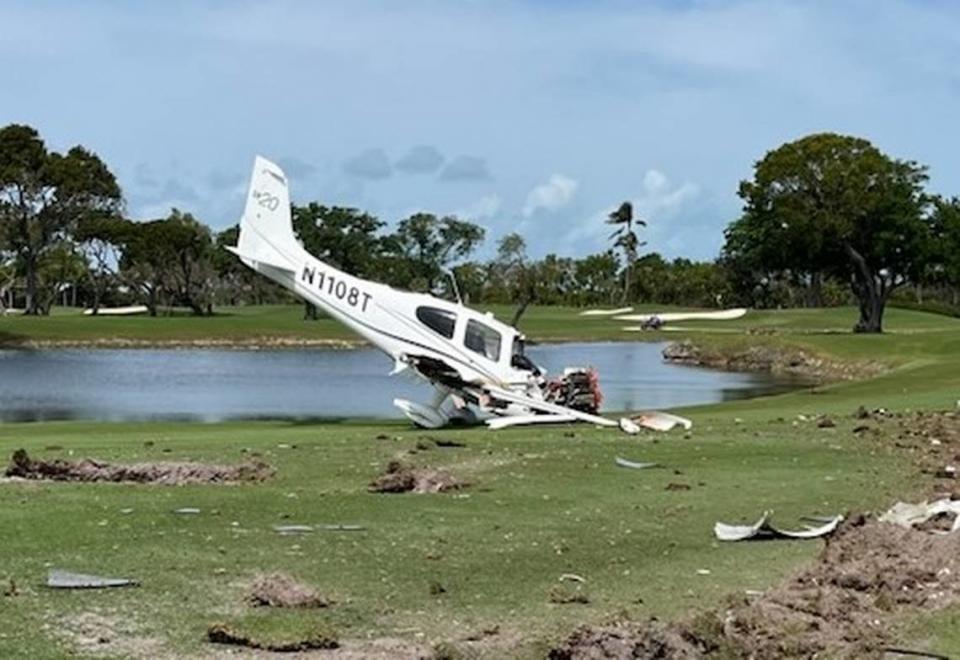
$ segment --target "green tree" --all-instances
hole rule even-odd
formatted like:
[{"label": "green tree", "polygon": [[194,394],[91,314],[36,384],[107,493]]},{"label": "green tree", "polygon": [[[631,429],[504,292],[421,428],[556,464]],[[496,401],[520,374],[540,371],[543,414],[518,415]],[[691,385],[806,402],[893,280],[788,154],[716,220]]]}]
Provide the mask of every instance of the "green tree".
[{"label": "green tree", "polygon": [[[378,234],[384,223],[371,215],[354,208],[328,207],[312,202],[305,206],[291,206],[294,232],[306,250],[315,256],[350,274],[360,277],[374,277],[383,249],[382,240]],[[305,302],[305,318],[316,319],[316,309],[311,303]]]},{"label": "green tree", "polygon": [[[62,240],[43,252],[36,269],[36,297],[38,313],[46,315],[58,300],[58,296],[64,295],[60,302],[65,305],[75,301],[77,287],[87,275],[87,262],[75,244],[68,240]],[[67,291],[71,291],[71,298],[65,298]]]},{"label": "green tree", "polygon": [[499,242],[494,266],[502,283],[508,300],[516,306],[511,322],[512,327],[519,327],[519,323],[528,306],[537,300],[537,283],[535,275],[535,270],[528,261],[526,253],[526,242],[520,234],[513,232],[502,237]]},{"label": "green tree", "polygon": [[574,262],[574,277],[577,302],[585,304],[607,304],[613,301],[616,295],[618,275],[620,268],[618,260],[612,249],[604,253],[591,255]]},{"label": "green tree", "polygon": [[93,153],[80,146],[73,147],[64,155],[48,150],[36,130],[28,126],[13,124],[0,129],[0,235],[4,244],[16,255],[23,270],[26,289],[26,314],[38,314],[43,311],[38,296],[38,269],[45,256],[69,236],[80,220],[86,217],[116,215],[121,209],[121,192],[116,180],[105,164]]},{"label": "green tree", "polygon": [[625,265],[623,298],[624,302],[628,302],[630,298],[630,285],[633,278],[633,268],[637,258],[639,248],[647,243],[640,241],[634,229],[634,225],[646,227],[646,222],[639,218],[634,216],[633,207],[629,201],[624,201],[616,211],[611,212],[606,220],[607,224],[617,225],[617,229],[611,234],[610,239],[614,239],[614,247],[618,247],[623,250]]},{"label": "green tree", "polygon": [[173,209],[167,218],[145,222],[128,222],[123,232],[123,253],[120,272],[126,282],[142,296],[151,316],[156,316],[159,305],[163,299],[169,304],[185,304],[197,315],[211,314],[214,290],[213,245],[210,230],[190,215]]},{"label": "green tree", "polygon": [[399,223],[396,231],[385,239],[385,249],[402,264],[392,264],[394,275],[407,280],[398,284],[410,288],[421,288],[432,291],[442,279],[445,270],[454,263],[470,255],[484,239],[485,231],[482,227],[452,216],[440,218],[428,213],[417,213]]},{"label": "green tree", "polygon": [[939,198],[935,200],[931,221],[933,261],[937,272],[936,277],[950,288],[951,296],[951,303],[955,306],[960,305],[960,198],[955,197],[949,200]]},{"label": "green tree", "polygon": [[927,170],[914,162],[890,159],[867,141],[859,138],[826,133],[812,135],[774,149],[755,165],[754,180],[741,182],[739,193],[744,202],[744,215],[727,233],[728,245],[733,234],[739,244],[726,253],[744,252],[744,246],[750,246],[747,260],[770,269],[812,273],[827,270],[849,281],[859,302],[860,316],[854,332],[881,332],[884,308],[892,291],[921,272],[929,250],[929,233],[924,214],[928,201],[923,191]]},{"label": "green tree", "polygon": [[89,290],[93,297],[90,307],[94,315],[98,314],[103,299],[108,289],[116,281],[116,270],[120,261],[120,247],[123,241],[126,223],[118,217],[110,216],[91,216],[81,220],[74,232],[74,238],[80,251],[85,257],[87,264],[86,280],[89,284]]}]

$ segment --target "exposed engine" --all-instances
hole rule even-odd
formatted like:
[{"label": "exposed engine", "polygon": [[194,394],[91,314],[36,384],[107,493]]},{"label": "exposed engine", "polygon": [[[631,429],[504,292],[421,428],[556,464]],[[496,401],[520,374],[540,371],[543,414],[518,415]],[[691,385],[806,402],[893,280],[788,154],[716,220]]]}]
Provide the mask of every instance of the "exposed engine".
[{"label": "exposed engine", "polygon": [[547,380],[543,397],[546,401],[591,414],[596,414],[599,410],[602,400],[597,371],[592,368],[569,367],[565,369],[562,377]]}]

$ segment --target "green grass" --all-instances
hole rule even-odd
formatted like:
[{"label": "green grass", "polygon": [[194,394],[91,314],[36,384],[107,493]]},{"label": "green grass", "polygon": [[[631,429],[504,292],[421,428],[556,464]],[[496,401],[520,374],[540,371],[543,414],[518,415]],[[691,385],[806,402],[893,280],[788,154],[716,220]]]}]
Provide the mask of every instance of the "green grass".
[{"label": "green grass", "polygon": [[[698,340],[721,343],[786,342],[844,358],[882,361],[896,369],[877,379],[687,410],[695,424],[692,434],[632,437],[584,426],[530,429],[415,431],[402,422],[178,424],[38,423],[0,426],[0,457],[22,446],[38,457],[92,456],[111,461],[182,460],[235,463],[258,453],[278,470],[274,479],[257,485],[168,487],[107,484],[0,484],[0,586],[13,578],[22,594],[0,598],[0,656],[63,657],[71,647],[54,633],[62,620],[89,610],[122,618],[143,638],[156,638],[171,653],[190,656],[207,653],[206,626],[221,621],[280,636],[293,629],[334,628],[343,639],[388,636],[456,643],[469,633],[497,624],[501,639],[524,639],[511,653],[535,657],[574,625],[618,615],[672,617],[716,605],[725,594],[767,587],[816,554],[820,542],[719,544],[712,537],[713,522],[755,519],[766,508],[787,525],[801,515],[884,508],[894,499],[915,497],[923,487],[912,465],[892,445],[852,433],[856,407],[953,408],[960,391],[960,320],[890,309],[888,334],[873,338],[832,333],[852,324],[852,310],[761,312],[727,324],[684,324]],[[244,589],[257,572],[287,570],[338,602],[333,608],[305,613],[252,612],[243,602]],[[457,495],[375,495],[365,487],[389,460],[399,457],[417,464],[448,468],[475,485]],[[529,333],[537,338],[619,338],[617,321],[575,318],[570,310],[531,310]],[[139,589],[61,593],[41,586],[49,567],[139,578]],[[958,649],[950,612],[914,623],[910,635],[954,650]],[[554,605],[547,597],[563,573],[583,575],[589,604]],[[276,535],[274,524],[364,524],[364,532],[318,532],[297,538]],[[199,328],[206,322],[264,328],[268,322],[241,314],[211,319],[168,319]],[[410,453],[417,441],[453,437],[468,446]],[[796,418],[826,412],[836,415],[838,428],[821,430]],[[614,457],[660,462],[663,468],[637,471],[615,467]],[[720,334],[710,329],[762,327],[776,329],[773,335]],[[262,310],[265,316],[287,315],[290,329],[297,325],[296,310]],[[199,516],[177,516],[173,509],[199,506]],[[141,327],[165,320],[121,319]],[[689,491],[665,490],[670,482],[689,484]],[[56,318],[13,322],[41,324]],[[432,594],[436,582],[447,591]]]}]

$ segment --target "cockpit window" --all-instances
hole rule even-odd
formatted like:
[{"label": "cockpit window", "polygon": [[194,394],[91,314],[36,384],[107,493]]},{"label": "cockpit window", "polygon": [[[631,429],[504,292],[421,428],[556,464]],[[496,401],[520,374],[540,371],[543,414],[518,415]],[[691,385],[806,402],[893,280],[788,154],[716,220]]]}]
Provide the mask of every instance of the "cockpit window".
[{"label": "cockpit window", "polygon": [[494,361],[499,361],[501,345],[501,336],[499,332],[477,321],[470,319],[467,324],[464,343],[467,348],[484,356]]},{"label": "cockpit window", "polygon": [[431,307],[422,306],[417,308],[416,313],[418,320],[435,332],[449,339],[453,337],[456,321],[456,314],[443,309]]}]

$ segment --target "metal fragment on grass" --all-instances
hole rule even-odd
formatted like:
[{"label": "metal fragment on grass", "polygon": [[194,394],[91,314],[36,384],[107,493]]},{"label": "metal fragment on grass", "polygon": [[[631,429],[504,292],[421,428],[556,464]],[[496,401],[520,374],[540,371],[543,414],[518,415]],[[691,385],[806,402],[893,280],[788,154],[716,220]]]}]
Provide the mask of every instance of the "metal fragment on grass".
[{"label": "metal fragment on grass", "polygon": [[329,524],[321,526],[321,529],[325,531],[342,531],[346,532],[357,531],[364,531],[365,527],[361,525],[351,524]]},{"label": "metal fragment on grass", "polygon": [[654,462],[637,462],[628,460],[620,457],[615,458],[616,465],[626,468],[635,469],[644,469],[658,466],[658,464]]},{"label": "metal fragment on grass", "polygon": [[310,533],[314,531],[314,527],[309,525],[276,525],[273,527],[274,531],[282,535],[295,535],[299,534]]},{"label": "metal fragment on grass", "polygon": [[133,586],[139,586],[139,581],[131,579],[107,577],[78,573],[57,569],[51,569],[48,573],[47,586],[51,588],[66,589],[91,589]]},{"label": "metal fragment on grass", "polygon": [[769,520],[771,512],[766,510],[761,518],[752,525],[731,525],[720,522],[715,523],[714,531],[717,539],[723,541],[738,541],[756,539],[774,539],[778,538],[803,539],[818,538],[832,533],[843,519],[842,515],[826,518],[803,518],[807,520],[816,521],[822,523],[818,525],[804,525],[804,529],[798,530],[784,530],[773,526]]},{"label": "metal fragment on grass", "polygon": [[580,575],[569,573],[565,573],[560,576],[558,580],[562,582],[567,581],[582,583],[586,583],[586,579]]},{"label": "metal fragment on grass", "polygon": [[192,507],[184,507],[182,508],[176,509],[172,512],[179,515],[195,515],[200,513],[200,509]]}]

